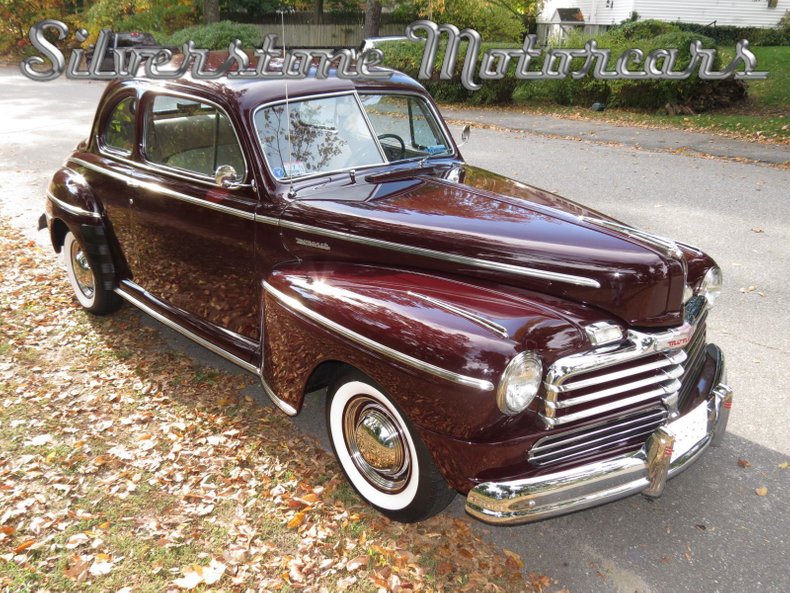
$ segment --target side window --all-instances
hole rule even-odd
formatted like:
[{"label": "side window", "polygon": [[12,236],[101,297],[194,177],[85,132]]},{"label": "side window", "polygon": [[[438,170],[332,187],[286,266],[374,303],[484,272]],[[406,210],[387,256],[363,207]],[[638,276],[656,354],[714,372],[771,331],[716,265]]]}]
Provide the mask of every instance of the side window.
[{"label": "side window", "polygon": [[213,105],[179,97],[158,95],[149,104],[145,119],[145,156],[149,162],[212,177],[220,165],[231,165],[240,176],[245,174],[244,159],[232,126],[226,115]]},{"label": "side window", "polygon": [[103,144],[107,147],[127,154],[131,154],[134,144],[135,134],[135,123],[136,101],[136,97],[128,97],[118,102],[106,123],[103,135]]},{"label": "side window", "polygon": [[379,95],[367,94],[360,97],[373,127],[390,161],[430,155],[447,153],[449,149],[440,129],[426,104],[420,98],[402,95]]}]

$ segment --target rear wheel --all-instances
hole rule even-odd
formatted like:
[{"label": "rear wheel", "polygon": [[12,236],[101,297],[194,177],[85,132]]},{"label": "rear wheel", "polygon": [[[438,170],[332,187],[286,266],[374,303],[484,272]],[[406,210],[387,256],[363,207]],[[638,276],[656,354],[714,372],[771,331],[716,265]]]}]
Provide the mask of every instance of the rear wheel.
[{"label": "rear wheel", "polygon": [[446,507],[455,494],[436,468],[425,446],[411,424],[391,399],[369,379],[359,372],[351,372],[340,378],[330,390],[326,411],[329,436],[336,455],[350,483],[366,501],[391,519],[403,522],[414,522],[429,518]]},{"label": "rear wheel", "polygon": [[64,238],[63,250],[66,266],[67,275],[75,293],[76,298],[82,307],[94,314],[101,315],[110,313],[118,309],[121,304],[121,300],[113,291],[106,289],[91,266],[85,249],[70,230]]}]

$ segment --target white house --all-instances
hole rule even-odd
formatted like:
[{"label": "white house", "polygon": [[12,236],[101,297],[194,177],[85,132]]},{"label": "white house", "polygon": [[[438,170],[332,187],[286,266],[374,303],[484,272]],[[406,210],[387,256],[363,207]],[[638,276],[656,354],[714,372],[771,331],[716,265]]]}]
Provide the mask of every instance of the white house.
[{"label": "white house", "polygon": [[[695,23],[705,25],[752,27],[775,27],[786,11],[790,10],[790,0],[546,0],[538,17],[538,35],[541,41],[547,38],[563,38],[571,28],[584,28],[585,33],[592,34],[629,18],[634,11],[639,15],[640,20],[655,19],[672,22]],[[579,20],[578,12],[583,20]]]}]

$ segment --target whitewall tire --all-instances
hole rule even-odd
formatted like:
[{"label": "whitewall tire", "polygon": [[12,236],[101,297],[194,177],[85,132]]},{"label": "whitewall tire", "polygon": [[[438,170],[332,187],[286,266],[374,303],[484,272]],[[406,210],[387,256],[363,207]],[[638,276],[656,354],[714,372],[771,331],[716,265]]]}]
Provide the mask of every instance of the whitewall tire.
[{"label": "whitewall tire", "polygon": [[77,299],[81,306],[94,314],[101,315],[117,310],[121,303],[119,297],[113,292],[106,289],[90,263],[86,250],[70,230],[65,236],[62,251],[64,257],[67,276],[71,284]]},{"label": "whitewall tire", "polygon": [[355,489],[367,502],[392,519],[404,522],[412,522],[425,519],[441,511],[453,498],[454,492],[438,472],[425,446],[409,421],[392,400],[384,394],[383,390],[361,373],[351,372],[340,378],[330,390],[326,410],[328,432],[334,451],[347,478]]}]

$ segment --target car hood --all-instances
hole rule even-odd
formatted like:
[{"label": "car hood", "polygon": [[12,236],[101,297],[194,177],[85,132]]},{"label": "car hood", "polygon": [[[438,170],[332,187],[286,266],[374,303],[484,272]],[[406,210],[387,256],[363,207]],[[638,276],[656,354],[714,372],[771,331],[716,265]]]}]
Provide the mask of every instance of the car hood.
[{"label": "car hood", "polygon": [[648,327],[677,325],[682,322],[682,297],[687,271],[684,261],[661,246],[620,229],[603,226],[612,219],[560,197],[477,168],[464,166],[355,178],[339,185],[332,183],[299,192],[299,198],[284,211],[280,223],[285,246],[298,258],[343,260],[459,275],[544,293],[597,307],[632,325]]}]

